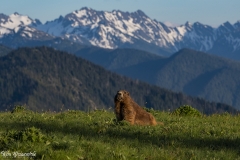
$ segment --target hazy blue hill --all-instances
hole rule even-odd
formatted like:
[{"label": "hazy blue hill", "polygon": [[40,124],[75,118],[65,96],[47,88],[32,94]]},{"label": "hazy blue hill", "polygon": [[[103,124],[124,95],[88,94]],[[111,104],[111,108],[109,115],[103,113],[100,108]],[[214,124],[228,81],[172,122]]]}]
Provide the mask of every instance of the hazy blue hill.
[{"label": "hazy blue hill", "polygon": [[150,83],[175,91],[183,92],[193,96],[199,96],[207,99],[212,101],[216,101],[226,103],[234,106],[240,109],[240,95],[239,91],[240,81],[240,63],[238,62],[226,59],[200,52],[188,49],[182,49],[171,57],[148,62],[146,63],[137,64],[137,65],[115,70],[118,73],[137,79],[143,80]]},{"label": "hazy blue hill", "polygon": [[[239,63],[229,60],[204,53],[192,50],[187,49],[183,49],[168,59],[166,59],[166,63],[161,69],[157,71],[156,76],[156,84],[159,85],[164,83],[167,88],[177,91],[180,91],[186,84],[199,77],[200,76],[209,77],[209,79],[212,75],[212,78],[217,73],[219,69],[227,67],[232,69],[240,67],[240,63]],[[205,81],[201,81],[202,84]],[[169,75],[167,76],[162,76],[164,75]]]},{"label": "hazy blue hill", "polygon": [[228,105],[217,103],[211,103],[199,98],[193,98],[180,93],[174,93],[164,89],[141,82],[137,80],[133,80],[107,71],[103,68],[83,59],[67,53],[58,51],[54,49],[45,47],[38,47],[36,48],[21,48],[13,51],[7,55],[0,58],[0,91],[0,109],[3,110],[17,104],[25,104],[34,110],[47,110],[49,109],[59,111],[61,108],[66,109],[76,109],[85,110],[96,108],[105,108],[114,107],[113,98],[118,89],[125,89],[129,91],[136,102],[143,106],[151,108],[163,110],[174,109],[184,104],[189,104],[207,114],[226,111],[236,113],[236,110],[232,107]]},{"label": "hazy blue hill", "polygon": [[0,44],[0,57],[5,55],[9,53],[12,49],[6,46]]},{"label": "hazy blue hill", "polygon": [[16,36],[17,35],[13,36],[9,35],[2,39],[1,45],[16,49],[20,47],[38,47],[45,46],[54,48],[58,50],[65,51],[70,52],[68,53],[73,53],[84,48],[88,47],[87,45],[83,45],[78,43],[75,43],[69,40],[64,39],[59,37],[54,37],[42,39],[33,39],[35,40],[24,38],[26,37]]},{"label": "hazy blue hill", "polygon": [[85,48],[75,52],[75,54],[96,64],[100,65],[107,69],[112,70],[126,67],[145,62],[157,59],[161,59],[163,57],[154,54],[148,53],[148,52],[135,49],[119,49],[111,50],[103,49],[95,47],[88,47],[90,48]]},{"label": "hazy blue hill", "polygon": [[228,33],[225,34],[218,38],[218,39],[214,44],[212,48],[207,52],[210,53],[215,54],[222,57],[225,57],[236,60],[240,60],[240,54],[239,41],[232,39],[240,39],[237,37],[240,37],[240,28],[232,32]]}]

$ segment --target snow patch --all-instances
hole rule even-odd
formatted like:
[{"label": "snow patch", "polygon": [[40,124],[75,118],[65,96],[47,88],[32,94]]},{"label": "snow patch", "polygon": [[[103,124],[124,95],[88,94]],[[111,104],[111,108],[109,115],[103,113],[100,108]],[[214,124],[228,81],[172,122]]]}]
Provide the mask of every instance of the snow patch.
[{"label": "snow patch", "polygon": [[16,27],[15,29],[14,27],[14,32],[17,33],[21,27]]},{"label": "snow patch", "polygon": [[121,17],[122,17],[122,15],[119,11],[118,13],[118,16]]},{"label": "snow patch", "polygon": [[32,38],[32,34],[28,32],[24,32],[25,35],[27,35],[27,37]]},{"label": "snow patch", "polygon": [[181,27],[176,27],[176,28],[182,37],[183,36],[184,36],[187,31],[185,26],[179,26]]},{"label": "snow patch", "polygon": [[10,29],[13,29],[19,26],[20,25],[29,25],[34,21],[32,20],[27,16],[23,16],[18,14],[11,14],[8,19],[6,23],[2,24],[2,26]]},{"label": "snow patch", "polygon": [[3,35],[11,33],[12,32],[8,29],[3,27],[0,27],[0,37],[4,36]]}]

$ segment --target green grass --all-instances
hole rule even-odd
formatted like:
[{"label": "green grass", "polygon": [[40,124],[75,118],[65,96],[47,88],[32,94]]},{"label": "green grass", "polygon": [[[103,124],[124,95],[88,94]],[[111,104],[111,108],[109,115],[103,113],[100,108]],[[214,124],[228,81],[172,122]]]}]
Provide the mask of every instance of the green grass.
[{"label": "green grass", "polygon": [[115,160],[118,159],[138,159],[146,160],[161,159],[197,159],[201,160],[216,159],[240,159],[240,115],[233,116],[229,114],[217,114],[209,116],[181,116],[172,114],[168,112],[162,112],[150,110],[154,115],[158,121],[164,122],[165,126],[132,126],[125,122],[116,123],[114,112],[103,110],[92,111],[88,113],[79,111],[65,111],[61,113],[54,113],[50,112],[38,113],[19,108],[12,112],[0,112],[0,154],[0,159],[13,158],[3,156],[3,152],[13,154],[14,152],[23,153],[36,153],[36,156],[30,157],[21,157],[26,159],[30,158],[35,159],[56,159],[60,160],[70,159],[77,160],[86,159],[90,160],[109,159]]}]

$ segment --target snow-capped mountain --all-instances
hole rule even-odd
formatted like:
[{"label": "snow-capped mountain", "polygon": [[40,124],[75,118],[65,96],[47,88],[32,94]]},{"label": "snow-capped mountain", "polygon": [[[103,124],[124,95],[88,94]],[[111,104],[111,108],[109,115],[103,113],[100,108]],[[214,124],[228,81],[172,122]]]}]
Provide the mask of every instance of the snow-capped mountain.
[{"label": "snow-capped mountain", "polygon": [[[37,29],[41,30],[55,36],[60,36],[74,41],[110,49],[125,47],[141,48],[149,51],[153,48],[157,48],[153,52],[157,52],[161,49],[172,54],[182,48],[190,48],[201,51],[210,51],[218,40],[223,38],[225,35],[230,33],[234,34],[235,31],[240,28],[240,21],[233,25],[228,22],[224,23],[216,29],[208,25],[204,25],[198,22],[191,24],[187,22],[187,24],[176,27],[169,27],[162,23],[152,19],[139,10],[131,13],[114,10],[111,12],[97,11],[86,7],[68,14],[64,17],[59,17],[59,18],[44,24],[37,25]],[[226,40],[230,43],[227,45],[233,45],[233,48],[238,49],[240,46],[238,45],[240,36],[226,36]]]},{"label": "snow-capped mountain", "polygon": [[54,36],[50,35],[47,33],[42,31],[35,28],[36,26],[41,25],[40,21],[36,19],[34,20],[27,16],[21,15],[17,13],[15,13],[8,16],[3,14],[0,14],[0,43],[7,45],[14,48],[25,45],[26,41],[36,41],[48,40],[54,38]]},{"label": "snow-capped mountain", "polygon": [[98,11],[85,7],[81,9],[60,17],[52,21],[47,22],[43,24],[38,20],[33,20],[29,17],[20,15],[17,13],[7,16],[0,13],[0,39],[9,35],[17,34],[21,33],[20,36],[24,36],[30,38],[40,39],[44,37],[58,37],[78,43],[112,49],[119,48],[136,48],[160,54],[169,55],[183,48],[190,48],[195,50],[220,54],[232,54],[240,51],[240,38],[239,34],[240,26],[240,20],[233,25],[228,22],[224,23],[217,28],[214,28],[208,25],[204,25],[198,22],[191,24],[188,21],[186,24],[176,27],[171,27],[150,18],[140,10],[131,13],[114,10],[112,12],[102,11]]},{"label": "snow-capped mountain", "polygon": [[73,41],[96,46],[106,48],[112,49],[122,47],[130,47],[137,48],[137,44],[141,47],[141,43],[145,46],[158,48],[159,49],[162,44],[158,39],[166,33],[165,29],[168,29],[165,25],[153,20],[146,16],[143,12],[139,10],[133,13],[117,11],[115,10],[111,12],[98,11],[88,8],[82,8],[81,10],[75,11],[69,14],[64,17],[61,16],[53,21],[37,26],[37,29],[41,30],[55,36],[60,36],[69,39]]}]

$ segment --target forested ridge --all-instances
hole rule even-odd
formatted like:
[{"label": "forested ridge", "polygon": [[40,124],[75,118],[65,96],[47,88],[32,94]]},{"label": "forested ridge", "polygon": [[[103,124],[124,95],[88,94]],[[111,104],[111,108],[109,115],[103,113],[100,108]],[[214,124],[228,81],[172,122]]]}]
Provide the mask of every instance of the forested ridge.
[{"label": "forested ridge", "polygon": [[86,111],[96,108],[109,108],[114,106],[113,98],[117,91],[117,90],[122,89],[128,90],[133,98],[139,105],[160,110],[172,110],[182,105],[186,104],[191,105],[204,113],[208,114],[226,111],[236,113],[236,110],[231,106],[219,103],[209,102],[199,98],[195,98],[179,93],[175,93],[165,89],[136,80],[121,76],[106,70],[103,68],[88,61],[71,54],[46,47],[36,47],[34,48],[20,48],[11,52],[7,55],[0,58],[0,91],[0,109],[3,110],[10,108],[17,104],[26,104],[30,109],[37,110],[53,110],[57,111],[69,109],[77,109]]}]

